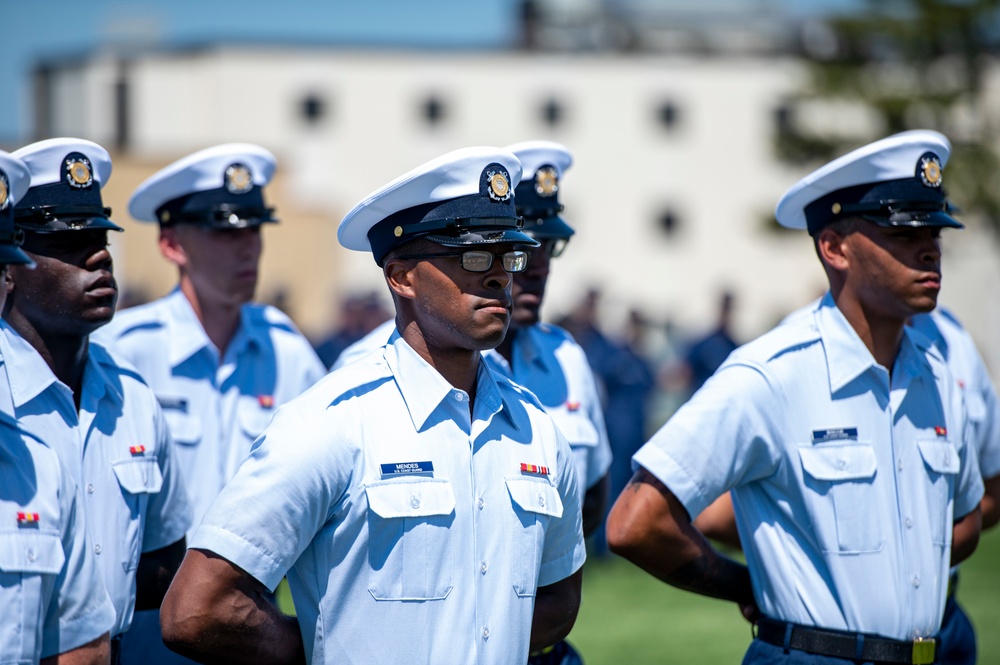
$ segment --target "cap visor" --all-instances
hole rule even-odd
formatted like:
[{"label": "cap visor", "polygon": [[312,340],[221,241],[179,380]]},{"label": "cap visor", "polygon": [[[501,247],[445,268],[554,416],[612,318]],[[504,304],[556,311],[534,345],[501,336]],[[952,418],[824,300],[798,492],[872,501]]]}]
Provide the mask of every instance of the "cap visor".
[{"label": "cap visor", "polygon": [[463,247],[483,245],[510,244],[520,244],[532,247],[538,247],[540,243],[522,231],[509,229],[493,229],[469,230],[457,236],[449,235],[429,234],[421,238],[443,246],[454,247]]},{"label": "cap visor", "polygon": [[538,239],[567,239],[575,234],[575,230],[570,226],[559,216],[554,216],[531,222],[526,219],[522,231]]},{"label": "cap visor", "polygon": [[899,228],[912,227],[940,227],[962,229],[966,226],[943,211],[897,211],[888,216],[861,215],[863,218],[883,227],[895,227]]},{"label": "cap visor", "polygon": [[35,266],[34,261],[22,250],[18,247],[13,245],[0,245],[0,263],[5,264],[25,264],[31,267]]}]

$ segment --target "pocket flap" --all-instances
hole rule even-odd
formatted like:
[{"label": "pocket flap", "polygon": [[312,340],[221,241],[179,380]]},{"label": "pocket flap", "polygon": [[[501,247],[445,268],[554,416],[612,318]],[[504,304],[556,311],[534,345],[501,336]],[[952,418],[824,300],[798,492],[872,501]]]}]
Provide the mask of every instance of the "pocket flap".
[{"label": "pocket flap", "polygon": [[121,486],[125,491],[133,494],[146,493],[156,493],[160,491],[162,486],[162,475],[155,457],[141,457],[137,458],[120,460],[112,463],[113,469]]},{"label": "pocket flap", "polygon": [[877,461],[876,455],[872,446],[867,444],[806,446],[799,448],[800,457],[804,471],[814,479],[825,481],[836,481],[858,479],[869,479],[875,476]]},{"label": "pocket flap", "polygon": [[943,474],[958,474],[960,467],[959,455],[950,441],[939,439],[937,440],[917,440],[918,447],[925,462],[933,471]]},{"label": "pocket flap", "polygon": [[183,445],[196,445],[202,440],[202,429],[200,418],[196,415],[173,409],[164,409],[163,411],[172,439],[177,443]]},{"label": "pocket flap", "polygon": [[565,408],[549,411],[554,422],[569,444],[574,447],[595,447],[599,442],[599,436],[597,430],[587,415],[582,411],[570,411]]},{"label": "pocket flap", "polygon": [[386,518],[415,517],[451,514],[455,509],[454,493],[450,482],[444,479],[426,479],[399,481],[375,481],[365,486],[370,510],[381,517]]},{"label": "pocket flap", "polygon": [[986,419],[988,411],[986,402],[981,395],[977,392],[970,390],[964,393],[966,400],[966,404],[968,419],[976,424]]},{"label": "pocket flap", "polygon": [[42,574],[57,574],[61,571],[65,558],[59,534],[52,531],[40,531],[36,529],[25,528],[14,531],[0,532],[0,571],[7,573]]},{"label": "pocket flap", "polygon": [[538,479],[517,477],[505,479],[508,490],[513,501],[523,510],[559,518],[563,515],[563,505],[556,487],[544,480]]}]

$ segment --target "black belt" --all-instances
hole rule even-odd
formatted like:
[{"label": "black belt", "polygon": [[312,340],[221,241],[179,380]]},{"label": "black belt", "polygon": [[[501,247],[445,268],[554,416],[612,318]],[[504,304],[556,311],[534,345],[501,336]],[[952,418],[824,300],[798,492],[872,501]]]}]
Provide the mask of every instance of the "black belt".
[{"label": "black belt", "polygon": [[111,638],[110,643],[110,665],[120,665],[121,661],[121,657],[122,635],[120,634]]},{"label": "black belt", "polygon": [[757,637],[770,644],[814,654],[840,658],[883,663],[902,663],[918,665],[930,665],[936,661],[936,641],[933,637],[909,641],[895,640],[874,635],[822,629],[763,618],[757,621]]}]

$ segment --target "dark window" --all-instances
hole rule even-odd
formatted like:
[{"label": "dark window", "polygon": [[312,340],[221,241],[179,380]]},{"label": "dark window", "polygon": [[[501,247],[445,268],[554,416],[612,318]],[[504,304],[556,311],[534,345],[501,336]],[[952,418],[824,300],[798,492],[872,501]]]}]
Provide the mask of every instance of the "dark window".
[{"label": "dark window", "polygon": [[557,126],[563,122],[565,118],[565,112],[561,103],[554,98],[550,98],[541,106],[541,117],[544,123],[551,127]]},{"label": "dark window", "polygon": [[671,235],[675,233],[679,226],[679,219],[677,213],[673,209],[667,208],[659,215],[658,222],[661,230],[667,235]]},{"label": "dark window", "polygon": [[325,100],[317,94],[313,93],[309,93],[300,101],[300,111],[301,117],[306,125],[315,125],[321,122],[327,114],[327,104]]},{"label": "dark window", "polygon": [[788,133],[792,131],[793,127],[793,112],[791,107],[787,105],[778,106],[774,111],[774,121],[776,130],[780,133]]},{"label": "dark window", "polygon": [[427,124],[433,126],[440,124],[445,119],[446,111],[446,107],[443,101],[434,94],[425,100],[422,106],[422,115]]},{"label": "dark window", "polygon": [[115,130],[115,144],[118,150],[127,150],[130,144],[131,130],[129,112],[129,84],[124,65],[120,77],[115,83],[114,88]]},{"label": "dark window", "polygon": [[664,129],[669,130],[675,128],[679,118],[679,111],[676,105],[672,102],[667,101],[660,104],[657,110],[657,119]]}]

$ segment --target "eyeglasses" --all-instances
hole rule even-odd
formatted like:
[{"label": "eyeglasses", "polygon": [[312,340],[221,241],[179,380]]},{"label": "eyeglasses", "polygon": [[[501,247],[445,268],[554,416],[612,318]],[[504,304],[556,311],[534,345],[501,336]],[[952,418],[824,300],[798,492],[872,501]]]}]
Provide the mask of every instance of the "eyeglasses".
[{"label": "eyeglasses", "polygon": [[564,251],[569,242],[569,238],[551,238],[547,239],[538,239],[541,244],[535,251],[547,254],[551,258],[559,257]]},{"label": "eyeglasses", "polygon": [[497,255],[489,251],[477,250],[466,250],[451,252],[414,254],[399,256],[398,259],[422,259],[446,257],[461,257],[461,265],[464,270],[471,272],[486,272],[492,267],[495,257],[499,257],[506,272],[523,272],[527,266],[528,252],[519,250],[510,251]]}]

